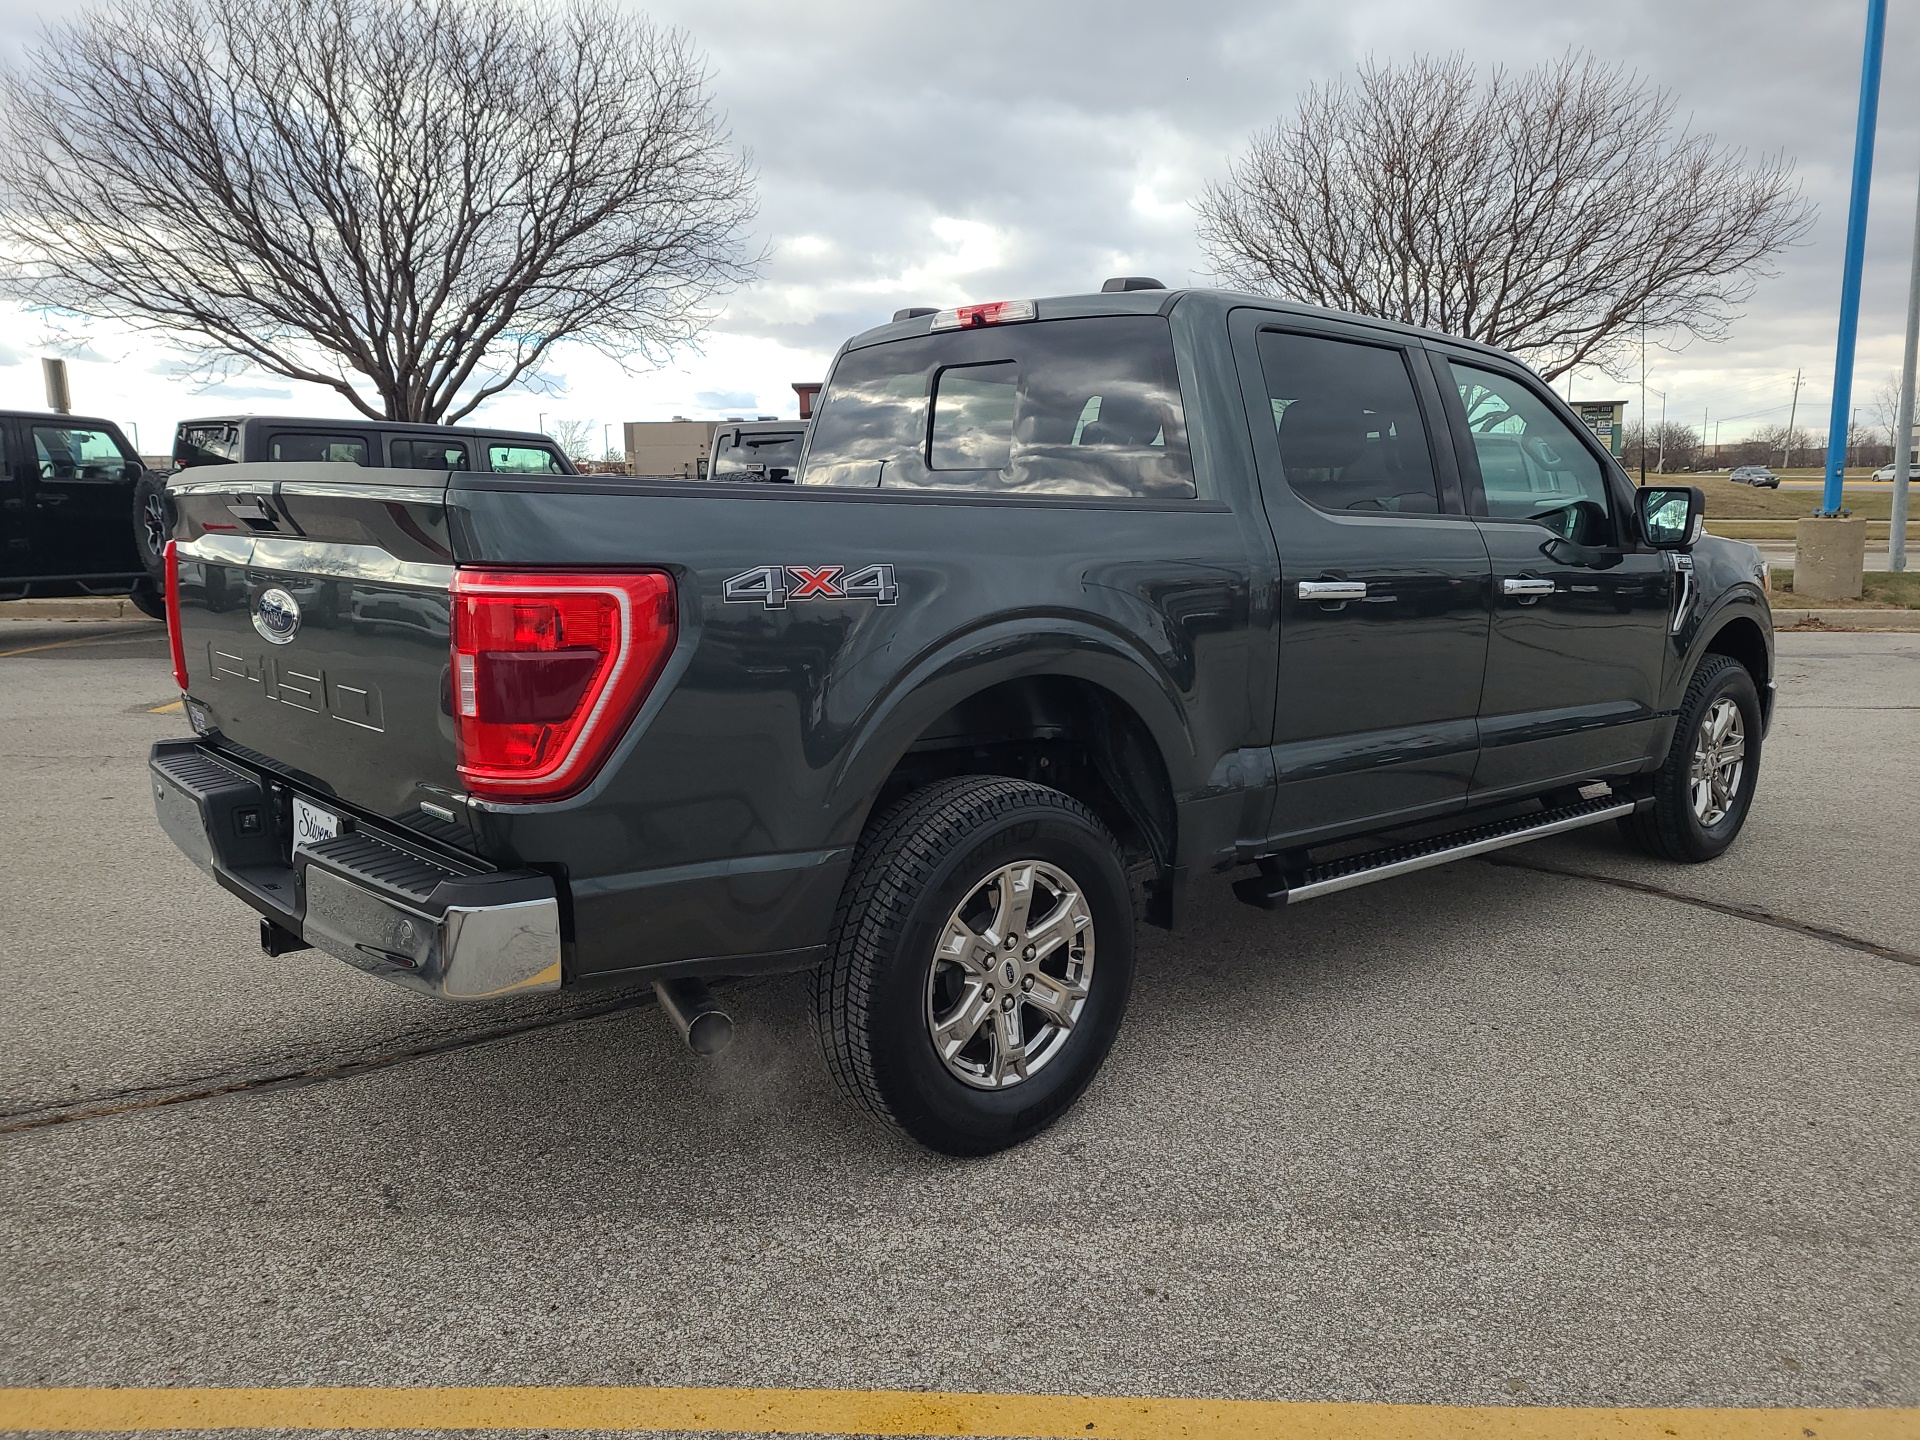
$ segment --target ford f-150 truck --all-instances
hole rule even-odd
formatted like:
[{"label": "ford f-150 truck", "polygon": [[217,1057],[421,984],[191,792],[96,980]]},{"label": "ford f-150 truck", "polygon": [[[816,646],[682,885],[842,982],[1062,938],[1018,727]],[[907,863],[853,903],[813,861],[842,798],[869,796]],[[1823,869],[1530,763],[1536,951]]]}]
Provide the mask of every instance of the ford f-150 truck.
[{"label": "ford f-150 truck", "polygon": [[174,664],[195,735],[155,746],[150,768],[159,822],[217,883],[259,912],[269,954],[311,947],[428,994],[467,999],[649,980],[696,1049],[718,1045],[728,1024],[706,981],[804,969],[829,1070],[854,1100],[930,1147],[967,1155],[1022,1141],[1069,1107],[1100,1067],[1128,1003],[1136,921],[1176,927],[1191,877],[1235,870],[1241,899],[1276,907],[1549,834],[1616,820],[1642,849],[1680,863],[1711,859],[1735,840],[1753,797],[1774,682],[1766,570],[1753,547],[1703,535],[1698,490],[1636,488],[1563,402],[1509,355],[1433,333],[1238,294],[1155,289],[1138,280],[1099,294],[918,313],[855,337],[836,357],[792,485],[257,463],[176,475],[168,578]]}]

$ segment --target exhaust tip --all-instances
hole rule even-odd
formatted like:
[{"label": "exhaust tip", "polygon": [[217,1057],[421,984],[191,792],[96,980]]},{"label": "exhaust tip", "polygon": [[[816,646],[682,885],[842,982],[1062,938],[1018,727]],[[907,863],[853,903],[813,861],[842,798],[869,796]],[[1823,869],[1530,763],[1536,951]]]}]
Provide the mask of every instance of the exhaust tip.
[{"label": "exhaust tip", "polygon": [[713,1056],[726,1049],[733,1039],[733,1021],[720,1006],[703,980],[683,978],[676,980],[657,982],[653,986],[657,999],[690,1050],[702,1056]]}]

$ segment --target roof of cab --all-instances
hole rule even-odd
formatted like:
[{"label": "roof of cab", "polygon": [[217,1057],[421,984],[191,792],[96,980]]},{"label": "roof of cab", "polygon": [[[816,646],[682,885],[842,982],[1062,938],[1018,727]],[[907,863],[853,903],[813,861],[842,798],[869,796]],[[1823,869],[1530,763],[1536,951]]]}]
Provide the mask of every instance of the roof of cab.
[{"label": "roof of cab", "polygon": [[72,426],[96,426],[111,429],[118,432],[120,428],[117,423],[104,417],[73,414],[46,410],[0,409],[0,420],[16,419],[34,421],[52,422]]},{"label": "roof of cab", "polygon": [[[1513,358],[1503,351],[1483,343],[1387,319],[1335,310],[1253,293],[1200,288],[1140,290],[1059,296],[1037,299],[1035,321],[1087,317],[1170,313],[1179,304],[1198,304],[1223,311],[1251,307],[1311,318],[1337,320],[1424,341],[1432,340],[1509,359]],[[878,325],[849,339],[843,348],[849,350],[930,333],[933,314]]]},{"label": "roof of cab", "polygon": [[252,414],[248,413],[191,417],[177,422],[176,431],[181,427],[249,422],[256,424],[373,429],[411,433],[487,436],[551,443],[550,437],[540,432],[527,432],[488,426],[451,426],[421,422],[406,422],[366,417],[342,416],[320,417]]}]

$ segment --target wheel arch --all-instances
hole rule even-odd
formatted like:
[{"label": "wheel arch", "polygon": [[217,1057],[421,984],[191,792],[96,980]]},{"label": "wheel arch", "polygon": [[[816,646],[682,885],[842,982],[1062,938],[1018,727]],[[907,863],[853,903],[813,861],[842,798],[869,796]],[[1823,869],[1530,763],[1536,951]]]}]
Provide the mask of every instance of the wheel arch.
[{"label": "wheel arch", "polygon": [[1025,626],[985,631],[914,668],[874,706],[848,750],[834,787],[835,833],[841,844],[856,839],[877,807],[918,786],[957,774],[1009,775],[1048,785],[1081,799],[1113,829],[1130,861],[1151,863],[1156,881],[1168,877],[1178,851],[1178,794],[1192,787],[1197,758],[1182,696],[1169,677],[1129,645],[1090,626],[1039,633]]}]

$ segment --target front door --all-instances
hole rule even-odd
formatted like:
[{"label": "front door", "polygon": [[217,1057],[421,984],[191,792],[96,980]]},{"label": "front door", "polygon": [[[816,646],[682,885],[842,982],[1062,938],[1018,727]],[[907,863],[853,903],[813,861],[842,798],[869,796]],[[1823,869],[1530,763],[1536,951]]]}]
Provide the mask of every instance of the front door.
[{"label": "front door", "polygon": [[1670,558],[1634,542],[1629,488],[1587,433],[1529,376],[1491,364],[1437,356],[1439,376],[1445,380],[1466,492],[1492,561],[1493,624],[1480,722],[1482,753],[1472,786],[1476,800],[1538,791],[1636,767],[1650,753],[1656,734],[1674,586]]},{"label": "front door", "polygon": [[99,427],[51,420],[22,422],[32,468],[33,559],[39,574],[78,576],[125,574],[143,568],[134,545],[132,491],[137,471],[111,431]]},{"label": "front door", "polygon": [[31,551],[32,547],[31,470],[21,449],[19,437],[20,423],[0,418],[0,580],[16,579],[32,575]]},{"label": "front door", "polygon": [[1275,844],[1306,845],[1363,829],[1442,814],[1464,806],[1479,747],[1475,719],[1483,679],[1488,629],[1486,548],[1465,509],[1451,455],[1430,443],[1430,422],[1438,421],[1439,394],[1420,354],[1352,332],[1314,331],[1246,310],[1234,327],[1264,501],[1279,555],[1281,634],[1273,754],[1277,785],[1271,835]]}]

